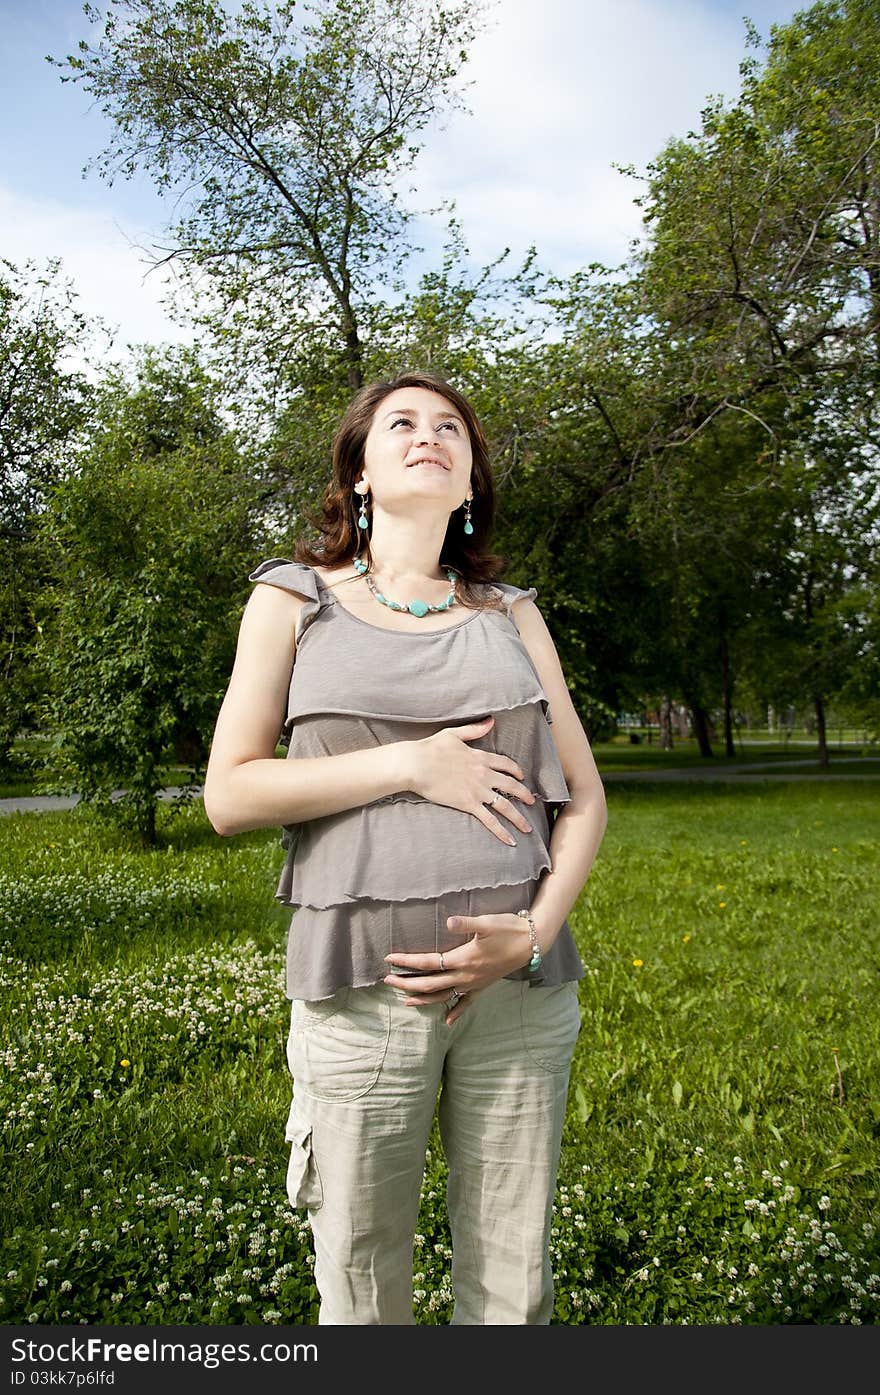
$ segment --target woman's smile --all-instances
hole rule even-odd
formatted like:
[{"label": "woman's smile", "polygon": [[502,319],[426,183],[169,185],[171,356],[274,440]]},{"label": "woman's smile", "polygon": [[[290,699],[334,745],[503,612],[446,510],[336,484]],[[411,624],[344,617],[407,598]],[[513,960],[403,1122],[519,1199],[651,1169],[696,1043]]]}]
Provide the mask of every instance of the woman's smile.
[{"label": "woman's smile", "polygon": [[416,467],[441,469],[448,472],[450,468],[448,464],[436,457],[421,457],[409,463],[407,468],[414,468]]}]

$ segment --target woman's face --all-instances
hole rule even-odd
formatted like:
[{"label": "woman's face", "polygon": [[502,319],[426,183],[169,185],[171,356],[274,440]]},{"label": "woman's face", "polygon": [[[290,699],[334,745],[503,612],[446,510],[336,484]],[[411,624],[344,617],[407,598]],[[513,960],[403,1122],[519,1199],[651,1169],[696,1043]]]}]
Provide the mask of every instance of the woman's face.
[{"label": "woman's face", "polygon": [[440,395],[423,388],[400,388],[387,395],[377,407],[365,443],[361,480],[372,492],[374,505],[392,510],[417,501],[430,502],[450,513],[473,495],[470,482],[472,451],[466,424],[452,404]]}]

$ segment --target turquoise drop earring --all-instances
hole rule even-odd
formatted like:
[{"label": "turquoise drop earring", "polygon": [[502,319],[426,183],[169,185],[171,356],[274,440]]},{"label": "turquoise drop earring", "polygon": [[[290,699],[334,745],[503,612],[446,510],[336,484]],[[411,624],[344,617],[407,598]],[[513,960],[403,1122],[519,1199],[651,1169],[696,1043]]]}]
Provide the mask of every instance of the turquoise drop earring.
[{"label": "turquoise drop earring", "polygon": [[365,512],[366,498],[366,494],[361,496],[360,497],[360,512],[357,521],[358,527],[364,531],[368,526],[368,519]]},{"label": "turquoise drop earring", "polygon": [[470,515],[471,509],[471,501],[469,498],[465,504],[465,518],[463,530],[466,535],[472,535],[474,530]]}]

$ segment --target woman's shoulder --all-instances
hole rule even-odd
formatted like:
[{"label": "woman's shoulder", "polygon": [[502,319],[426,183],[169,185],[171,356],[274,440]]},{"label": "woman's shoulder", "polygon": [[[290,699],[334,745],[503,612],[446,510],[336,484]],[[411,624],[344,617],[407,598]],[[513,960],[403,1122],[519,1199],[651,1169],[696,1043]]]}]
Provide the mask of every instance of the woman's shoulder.
[{"label": "woman's shoulder", "polygon": [[317,599],[317,587],[318,579],[312,567],[281,557],[275,557],[264,560],[249,574],[248,580],[252,582],[263,582],[279,588]]},{"label": "woman's shoulder", "polygon": [[509,614],[511,608],[516,602],[526,598],[533,600],[537,597],[537,591],[535,587],[522,588],[513,584],[494,580],[490,583],[486,583],[486,590],[488,595],[494,595],[502,609]]},{"label": "woman's shoulder", "polygon": [[277,612],[277,605],[269,603],[268,594],[261,597],[265,604],[260,605],[258,599],[260,592],[270,592],[278,598],[278,605],[282,605],[281,596],[286,596],[285,607],[289,605],[297,643],[325,603],[322,580],[314,567],[282,557],[274,557],[261,562],[249,575],[249,581],[262,584],[255,587],[250,601],[270,620]]}]

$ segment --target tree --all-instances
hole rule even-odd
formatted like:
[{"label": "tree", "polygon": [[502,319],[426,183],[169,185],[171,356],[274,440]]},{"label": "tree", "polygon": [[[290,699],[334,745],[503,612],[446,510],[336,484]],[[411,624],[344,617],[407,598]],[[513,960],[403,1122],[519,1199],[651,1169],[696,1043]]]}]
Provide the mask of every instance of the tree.
[{"label": "tree", "polygon": [[81,83],[116,125],[116,137],[96,163],[105,179],[147,170],[161,189],[185,187],[183,215],[172,232],[170,255],[200,275],[211,323],[236,340],[245,336],[250,352],[236,355],[252,375],[261,360],[277,368],[323,322],[323,334],[349,389],[363,382],[364,336],[375,294],[393,280],[408,252],[406,234],[412,215],[404,206],[399,191],[427,125],[458,100],[454,83],[479,22],[480,6],[471,0],[317,0],[312,5],[247,3],[230,16],[216,0],[109,0],[106,16],[87,4],[85,15],[105,28],[95,47],[83,40],[78,53],[59,63],[67,79]]},{"label": "tree", "polygon": [[[827,760],[824,727],[827,699],[846,688],[863,642],[859,617],[869,613],[877,556],[864,543],[876,521],[878,341],[880,330],[880,174],[877,114],[880,97],[880,13],[868,0],[824,0],[772,30],[763,66],[755,57],[742,64],[743,88],[736,104],[713,101],[703,113],[702,132],[669,143],[652,164],[643,205],[648,235],[633,279],[650,324],[658,370],[652,374],[655,409],[645,417],[640,456],[650,463],[656,499],[668,489],[676,504],[678,539],[686,551],[699,547],[703,522],[682,504],[680,458],[725,417],[738,420],[744,441],[760,426],[773,464],[763,487],[777,507],[762,515],[766,542],[786,540],[774,556],[772,584],[759,568],[754,596],[775,597],[790,630],[806,648],[790,679],[796,691],[808,690],[815,708],[821,759]],[[720,533],[730,532],[721,510],[727,491],[720,487],[716,507],[703,490],[704,502]],[[726,451],[735,483],[742,453]],[[687,515],[699,525],[688,536]],[[772,559],[772,547],[757,550]]]},{"label": "tree", "polygon": [[40,561],[33,545],[35,521],[68,465],[75,437],[88,415],[91,393],[85,376],[69,362],[83,347],[89,325],[76,309],[71,291],[60,281],[57,262],[40,271],[33,264],[20,269],[4,260],[0,264],[0,680],[3,700],[0,706],[0,765],[9,761],[12,742],[32,712],[38,684],[32,661],[37,621],[36,597],[40,587]]},{"label": "tree", "polygon": [[156,801],[168,763],[178,760],[191,766],[194,776],[204,761],[233,656],[237,625],[256,549],[260,488],[217,412],[217,389],[207,380],[192,350],[143,354],[131,383],[117,370],[104,382],[97,406],[97,426],[76,471],[56,489],[43,521],[42,538],[54,568],[54,608],[45,632],[44,661],[52,686],[46,714],[60,768],[82,796],[132,822],[146,846],[156,842]]}]

